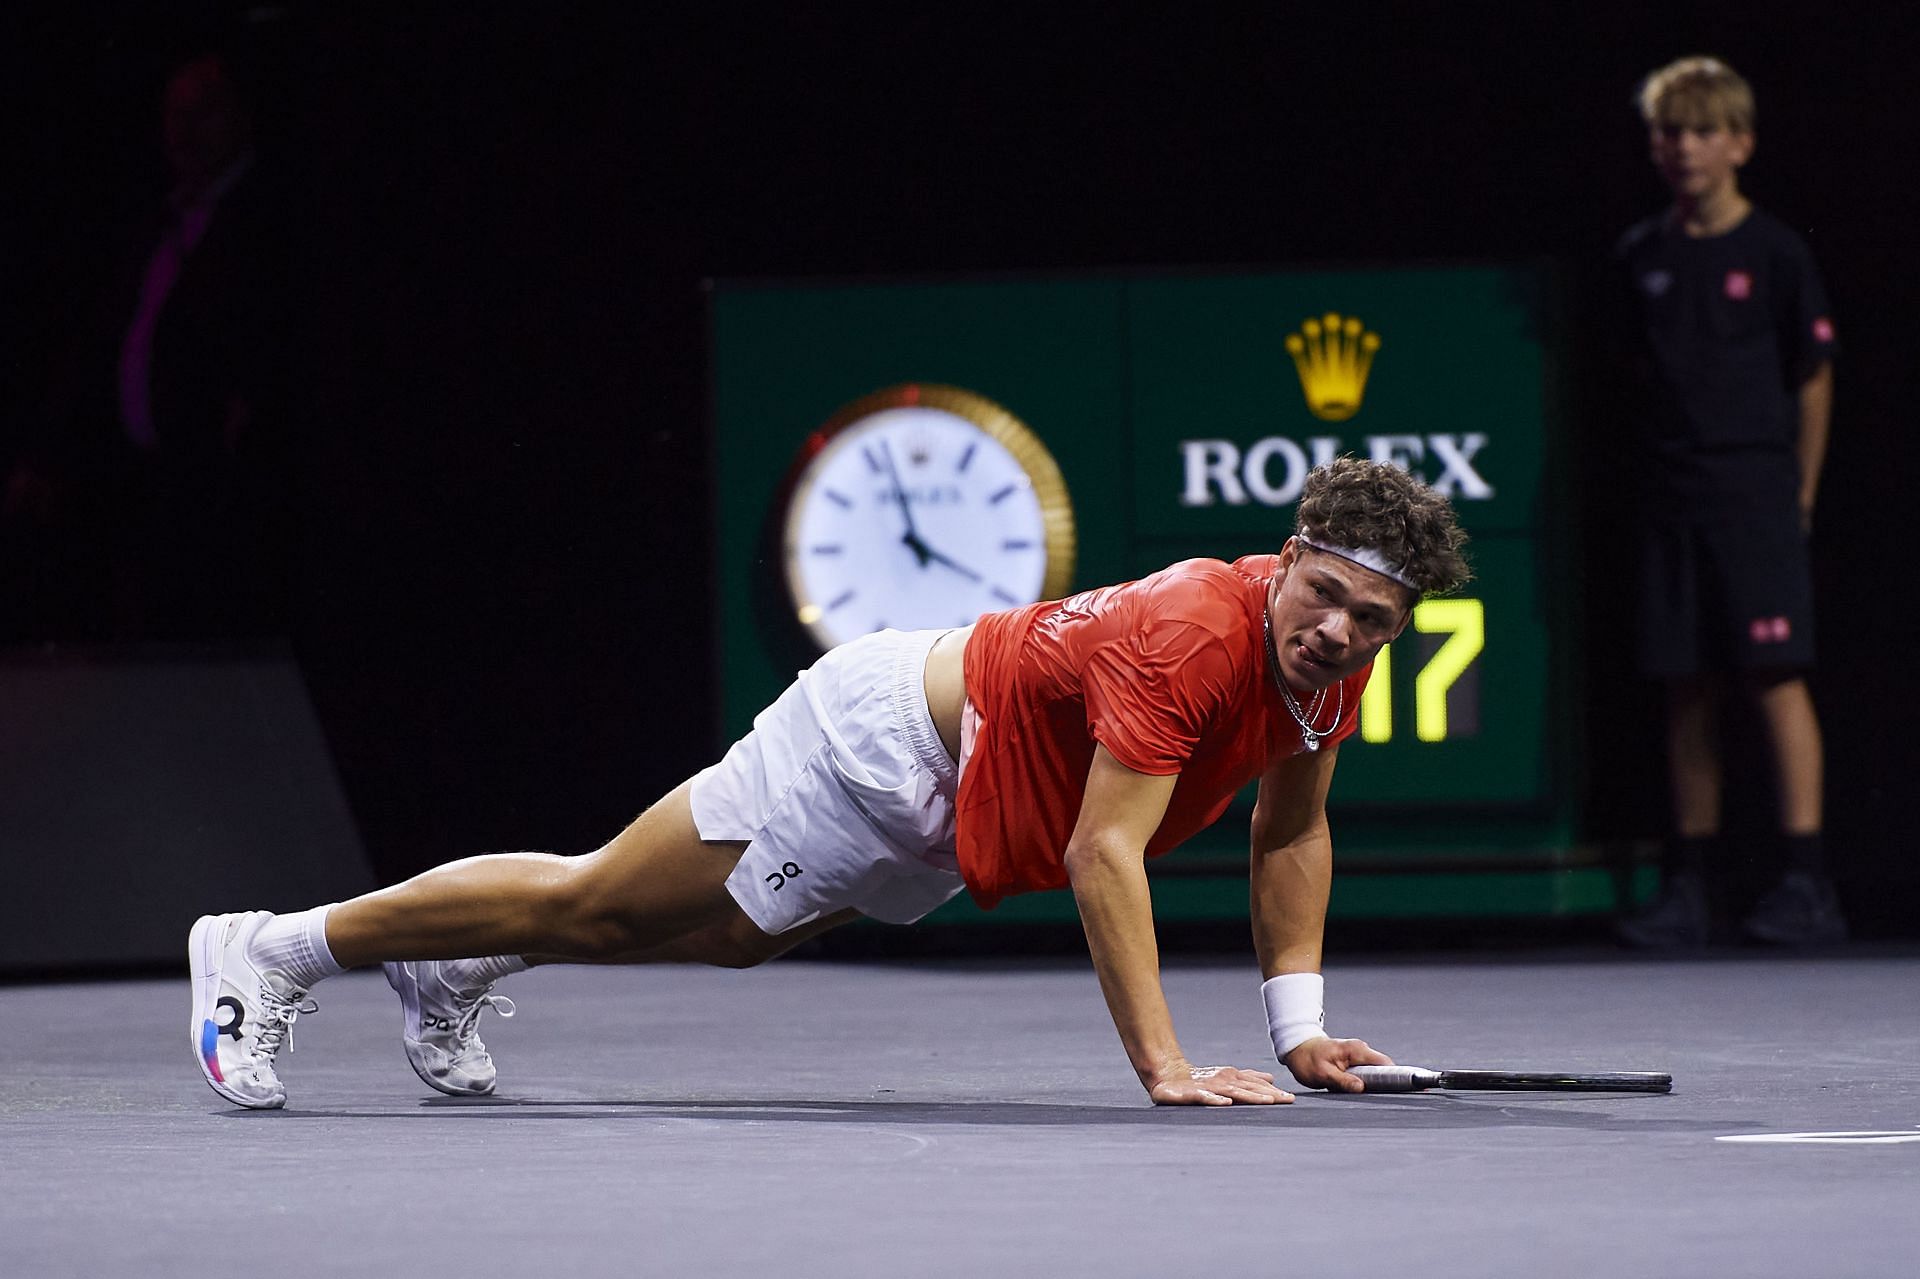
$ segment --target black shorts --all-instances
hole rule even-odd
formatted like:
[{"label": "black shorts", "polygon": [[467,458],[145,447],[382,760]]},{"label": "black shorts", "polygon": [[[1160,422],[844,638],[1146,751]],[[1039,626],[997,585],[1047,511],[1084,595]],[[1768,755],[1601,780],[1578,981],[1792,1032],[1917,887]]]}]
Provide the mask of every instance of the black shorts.
[{"label": "black shorts", "polygon": [[1716,672],[1789,671],[1810,669],[1815,659],[1812,582],[1806,538],[1795,511],[1778,516],[1758,515],[1731,518],[1700,525],[1656,525],[1646,528],[1641,541],[1640,603],[1637,649],[1641,670],[1650,677],[1668,679]]}]

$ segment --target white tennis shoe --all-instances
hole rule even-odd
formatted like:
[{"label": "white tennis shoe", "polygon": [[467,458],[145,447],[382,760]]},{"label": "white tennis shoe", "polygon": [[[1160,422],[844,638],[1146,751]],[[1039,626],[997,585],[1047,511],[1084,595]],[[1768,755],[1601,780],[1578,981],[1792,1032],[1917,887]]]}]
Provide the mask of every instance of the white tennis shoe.
[{"label": "white tennis shoe", "polygon": [[278,969],[257,969],[246,954],[251,941],[272,915],[265,911],[200,917],[190,932],[189,953],[193,998],[190,1038],[205,1080],[217,1093],[239,1106],[263,1109],[284,1107],[287,1096],[275,1070],[275,1057],[282,1046],[291,1044],[291,1028],[299,1015],[316,1011],[307,994]]},{"label": "white tennis shoe", "polygon": [[461,980],[468,961],[407,961],[382,965],[388,982],[400,996],[403,1007],[403,1042],[409,1062],[418,1076],[433,1089],[454,1096],[490,1095],[495,1089],[497,1070],[477,1031],[480,1015],[491,1006],[504,1018],[514,1016],[514,1004],[508,997],[491,995],[492,983]]}]

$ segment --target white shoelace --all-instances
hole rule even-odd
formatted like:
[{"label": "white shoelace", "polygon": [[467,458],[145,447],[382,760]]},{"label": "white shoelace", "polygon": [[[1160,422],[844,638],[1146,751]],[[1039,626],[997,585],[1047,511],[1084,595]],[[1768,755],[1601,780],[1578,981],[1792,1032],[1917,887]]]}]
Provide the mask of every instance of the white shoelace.
[{"label": "white shoelace", "polygon": [[483,1011],[491,1006],[504,1018],[511,1018],[517,1009],[509,997],[491,994],[489,986],[469,1003],[463,996],[456,994],[454,998],[461,1011],[453,1029],[456,1045],[463,1054],[470,1047],[477,1036],[478,1022]]},{"label": "white shoelace", "polygon": [[292,1026],[300,1015],[318,1013],[317,1004],[307,996],[306,991],[295,990],[291,1001],[281,996],[262,978],[260,992],[264,1025],[259,1029],[251,1054],[270,1063],[283,1045],[292,1050]]}]

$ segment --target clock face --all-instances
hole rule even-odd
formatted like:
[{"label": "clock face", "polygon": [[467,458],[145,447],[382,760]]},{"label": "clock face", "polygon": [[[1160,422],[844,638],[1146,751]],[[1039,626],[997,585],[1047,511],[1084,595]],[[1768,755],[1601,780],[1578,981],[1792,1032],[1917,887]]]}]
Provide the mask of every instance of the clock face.
[{"label": "clock face", "polygon": [[803,466],[791,490],[785,528],[786,580],[800,622],[824,649],[880,629],[932,629],[967,625],[983,614],[1062,594],[1071,575],[1074,530],[1058,468],[1034,435],[993,402],[953,388],[910,385],[875,394],[851,406],[809,444],[816,450]]}]

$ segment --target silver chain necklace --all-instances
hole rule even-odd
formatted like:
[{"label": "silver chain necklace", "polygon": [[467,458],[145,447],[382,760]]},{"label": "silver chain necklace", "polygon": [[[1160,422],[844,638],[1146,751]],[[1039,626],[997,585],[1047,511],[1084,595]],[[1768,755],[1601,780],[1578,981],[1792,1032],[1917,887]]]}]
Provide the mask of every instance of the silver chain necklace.
[{"label": "silver chain necklace", "polygon": [[1304,710],[1281,675],[1276,646],[1272,634],[1270,613],[1263,608],[1263,631],[1270,674],[1290,714],[1300,728],[1305,751],[1313,752],[1318,750],[1322,741],[1340,725],[1344,711],[1344,681],[1337,683],[1336,711],[1331,724],[1324,730],[1316,730],[1313,726],[1323,708],[1327,689],[1323,688],[1316,692]]}]

